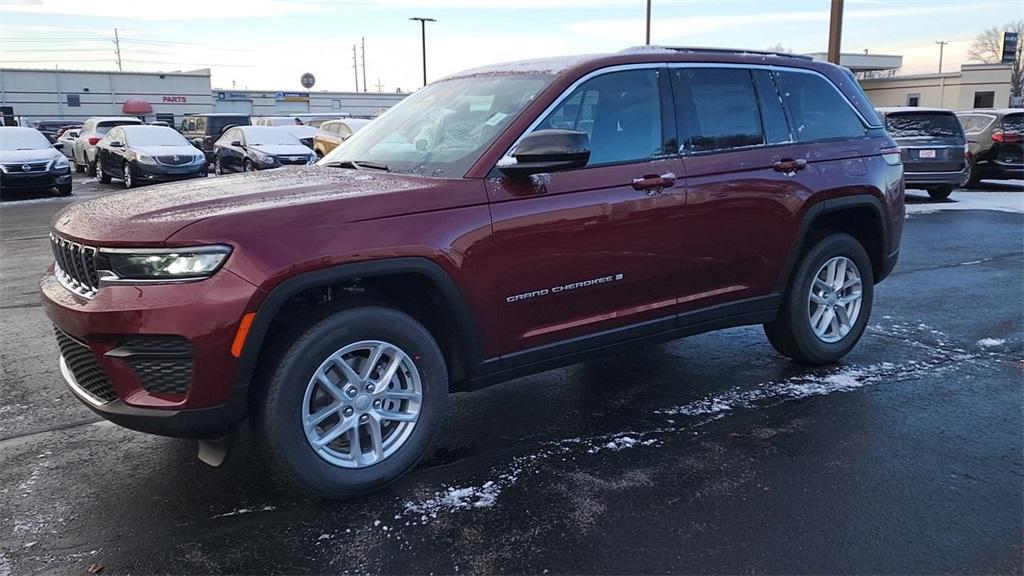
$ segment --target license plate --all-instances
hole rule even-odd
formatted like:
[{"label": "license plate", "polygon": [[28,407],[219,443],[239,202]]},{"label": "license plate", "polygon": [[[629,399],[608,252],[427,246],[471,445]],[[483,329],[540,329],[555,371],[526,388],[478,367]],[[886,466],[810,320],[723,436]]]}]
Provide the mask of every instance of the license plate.
[{"label": "license plate", "polygon": [[936,158],[936,151],[932,149],[919,150],[919,158],[928,158],[932,159]]}]

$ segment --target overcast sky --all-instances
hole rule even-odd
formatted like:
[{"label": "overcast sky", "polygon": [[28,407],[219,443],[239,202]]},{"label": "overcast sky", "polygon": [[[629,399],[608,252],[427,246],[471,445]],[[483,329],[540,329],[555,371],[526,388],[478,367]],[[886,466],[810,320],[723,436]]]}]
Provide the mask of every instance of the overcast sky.
[{"label": "overcast sky", "polygon": [[[385,91],[416,89],[421,83],[420,28],[409,16],[435,17],[439,22],[427,24],[428,78],[435,78],[476,65],[541,56],[615,51],[644,42],[644,0],[0,0],[0,63],[5,67],[35,68],[114,69],[113,27],[119,28],[124,69],[145,71],[211,68],[214,88],[301,90],[299,76],[310,71],[318,78],[314,90],[353,90],[352,45],[366,37],[366,76],[373,91],[379,80]],[[953,71],[963,63],[968,42],[983,29],[1024,18],[1024,2],[1017,0],[846,0],[843,52],[903,54],[905,73],[937,72],[939,48],[934,41],[946,40],[944,70]],[[763,48],[779,44],[799,53],[827,50],[829,0],[654,0],[653,44]]]}]

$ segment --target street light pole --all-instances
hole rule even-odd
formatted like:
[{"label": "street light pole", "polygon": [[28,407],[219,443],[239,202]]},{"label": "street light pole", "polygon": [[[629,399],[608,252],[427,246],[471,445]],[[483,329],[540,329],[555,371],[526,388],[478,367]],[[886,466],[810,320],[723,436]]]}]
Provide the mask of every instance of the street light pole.
[{"label": "street light pole", "polygon": [[828,44],[828,61],[834,64],[840,64],[842,26],[843,22],[843,8],[844,0],[832,0],[831,5],[830,24]]},{"label": "street light pole", "polygon": [[414,17],[410,18],[410,20],[419,21],[421,24],[421,41],[422,47],[423,69],[423,85],[427,85],[426,58],[425,27],[426,22],[436,22],[436,20],[432,18]]},{"label": "street light pole", "polygon": [[939,107],[944,107],[944,78],[942,75],[943,55],[944,51],[944,46],[949,42],[945,41],[936,41],[935,43],[940,46],[939,64],[938,73],[939,71],[940,93],[940,98]]},{"label": "street light pole", "polygon": [[650,46],[651,42],[651,18],[652,0],[647,0],[646,7],[646,35],[645,44]]}]

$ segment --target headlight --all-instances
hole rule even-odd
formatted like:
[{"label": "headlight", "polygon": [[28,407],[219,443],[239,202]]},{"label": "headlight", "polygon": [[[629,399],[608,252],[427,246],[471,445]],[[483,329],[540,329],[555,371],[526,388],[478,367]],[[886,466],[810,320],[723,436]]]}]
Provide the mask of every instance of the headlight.
[{"label": "headlight", "polygon": [[193,158],[193,163],[205,163],[206,159],[205,155],[198,155]]},{"label": "headlight", "polygon": [[275,158],[271,155],[265,153],[254,149],[252,151],[256,160],[263,163],[275,163]]},{"label": "headlight", "polygon": [[65,156],[61,155],[52,161],[51,169],[58,170],[65,169],[69,167],[69,161]]},{"label": "headlight", "polygon": [[115,278],[103,278],[108,281],[127,280],[179,280],[198,279],[208,277],[215,273],[229,256],[231,250],[229,246],[215,245],[172,249],[101,249],[98,267],[111,271]]},{"label": "headlight", "polygon": [[149,164],[157,164],[153,157],[137,153],[135,155],[135,160],[140,163]]}]

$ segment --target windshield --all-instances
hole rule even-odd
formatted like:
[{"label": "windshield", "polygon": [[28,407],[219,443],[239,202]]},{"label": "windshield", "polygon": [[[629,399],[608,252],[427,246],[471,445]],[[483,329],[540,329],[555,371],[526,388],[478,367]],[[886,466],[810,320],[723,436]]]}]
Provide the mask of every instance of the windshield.
[{"label": "windshield", "polygon": [[108,121],[99,124],[96,126],[95,131],[96,134],[104,135],[108,133],[111,129],[118,126],[127,125],[134,125],[141,124],[141,122],[123,121]]},{"label": "windshield", "polygon": [[244,130],[245,138],[245,143],[250,146],[273,145],[301,145],[297,138],[285,129],[278,127],[252,127]]},{"label": "windshield", "polygon": [[21,128],[0,128],[0,150],[8,151],[15,150],[31,150],[49,148],[51,144],[44,135],[35,129]]},{"label": "windshield", "polygon": [[209,116],[207,120],[209,128],[208,133],[218,135],[223,132],[226,127],[231,126],[242,126],[251,124],[248,116],[232,116],[228,117],[222,116]]},{"label": "windshield", "polygon": [[517,74],[513,75],[473,76],[441,81],[430,85],[400,102],[324,157],[319,164],[326,165],[350,162],[382,165],[391,171],[427,176],[462,177],[486,149],[555,76],[546,74]]},{"label": "windshield", "polygon": [[886,128],[890,135],[895,138],[930,137],[957,137],[962,135],[961,127],[955,115],[948,113],[905,113],[901,114],[891,114],[886,117]]},{"label": "windshield", "polygon": [[175,130],[169,128],[155,127],[148,127],[135,130],[125,129],[125,133],[128,144],[134,146],[190,146],[189,142]]}]

